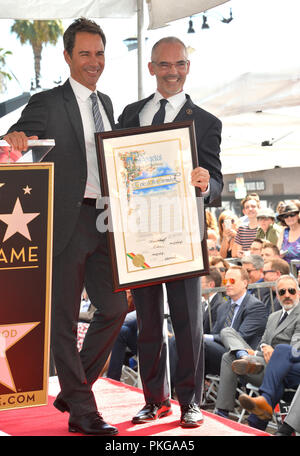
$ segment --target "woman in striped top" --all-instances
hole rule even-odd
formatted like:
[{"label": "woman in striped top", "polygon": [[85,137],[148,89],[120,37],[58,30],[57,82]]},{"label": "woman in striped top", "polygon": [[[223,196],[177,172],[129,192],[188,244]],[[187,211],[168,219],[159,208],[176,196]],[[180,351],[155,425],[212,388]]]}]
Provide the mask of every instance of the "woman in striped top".
[{"label": "woman in striped top", "polygon": [[259,199],[253,197],[249,195],[242,202],[243,210],[243,214],[248,217],[248,225],[242,225],[238,228],[237,233],[234,244],[232,250],[232,257],[239,257],[243,256],[243,252],[248,251],[254,239],[256,238],[258,225],[257,218],[257,212],[259,208]]}]

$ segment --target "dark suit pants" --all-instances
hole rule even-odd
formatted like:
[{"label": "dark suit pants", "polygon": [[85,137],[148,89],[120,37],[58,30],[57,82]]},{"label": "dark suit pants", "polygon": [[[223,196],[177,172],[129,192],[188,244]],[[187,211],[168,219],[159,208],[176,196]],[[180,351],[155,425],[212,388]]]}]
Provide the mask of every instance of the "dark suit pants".
[{"label": "dark suit pants", "polygon": [[[109,262],[106,233],[99,233],[96,228],[96,219],[100,212],[93,207],[83,204],[80,213],[76,227],[68,244],[61,254],[54,258],[53,269],[52,329],[52,347],[59,380],[61,388],[61,397],[68,403],[72,415],[82,415],[98,409],[91,388],[105,364],[127,312],[127,301],[125,293],[113,293],[110,263]],[[89,297],[96,310],[85,337],[81,353],[77,349],[77,325],[83,286],[85,286]]]},{"label": "dark suit pants", "polygon": [[212,340],[207,339],[204,343],[205,363],[205,375],[209,374],[214,375],[220,375],[220,371],[222,358],[223,355],[226,351],[226,349],[222,343]]},{"label": "dark suit pants", "polygon": [[292,388],[297,389],[300,382],[300,360],[294,360],[291,354],[292,346],[285,344],[278,344],[276,347],[265,370],[265,373],[263,381],[260,387],[260,393],[264,395],[272,406],[274,408],[283,395],[285,388]]},{"label": "dark suit pants", "polygon": [[[200,282],[199,278],[193,278],[166,283],[166,285],[170,314],[176,340],[176,348],[178,357],[174,382],[177,397],[181,405],[192,403],[200,403],[202,394],[203,376],[202,333],[202,315]],[[171,395],[167,379],[167,351],[166,342],[163,337],[164,309],[163,286],[160,284],[133,290],[133,297],[137,312],[138,328],[138,352],[141,378],[146,402],[157,403],[165,400]]]},{"label": "dark suit pants", "polygon": [[122,368],[124,363],[126,351],[127,347],[131,351],[133,355],[137,355],[137,327],[136,312],[134,311],[127,314],[119,334],[115,343],[112,350],[111,355],[110,361],[107,373],[107,377],[111,378],[115,380],[120,381],[121,376],[122,372]]}]

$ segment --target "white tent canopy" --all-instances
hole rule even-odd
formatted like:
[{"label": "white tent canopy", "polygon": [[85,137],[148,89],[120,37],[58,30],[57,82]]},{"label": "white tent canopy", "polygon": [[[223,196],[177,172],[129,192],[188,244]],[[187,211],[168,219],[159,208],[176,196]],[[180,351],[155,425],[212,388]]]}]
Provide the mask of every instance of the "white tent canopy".
[{"label": "white tent canopy", "polygon": [[243,74],[214,91],[210,90],[208,94],[196,88],[192,88],[194,100],[204,108],[220,117],[237,115],[243,113],[287,107],[295,107],[300,105],[300,65],[287,72],[273,73],[249,73]]},{"label": "white tent canopy", "polygon": [[[65,19],[83,16],[95,18],[130,17],[137,13],[139,0],[38,0],[1,0],[0,18],[9,19]],[[227,2],[229,0],[190,0],[186,1],[178,0],[146,0],[149,12],[149,28],[156,28],[161,27],[172,21],[205,11],[216,6]]]},{"label": "white tent canopy", "polygon": [[223,172],[225,174],[229,174],[261,170],[264,169],[271,169],[277,166],[282,167],[294,167],[300,166],[300,133],[299,110],[292,108],[278,109],[261,112],[246,113],[223,118],[222,151],[221,155]]}]

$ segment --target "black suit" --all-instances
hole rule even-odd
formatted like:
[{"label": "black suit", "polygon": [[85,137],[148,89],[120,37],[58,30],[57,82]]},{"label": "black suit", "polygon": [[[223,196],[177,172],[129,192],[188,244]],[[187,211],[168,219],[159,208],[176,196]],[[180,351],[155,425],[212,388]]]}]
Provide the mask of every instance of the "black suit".
[{"label": "black suit", "polygon": [[[11,127],[10,131],[24,131],[27,136],[37,135],[40,139],[47,138],[55,138],[55,146],[44,160],[48,162],[54,162],[54,251],[52,301],[52,347],[63,398],[68,405],[73,415],[81,415],[98,410],[91,388],[92,384],[97,378],[107,359],[121,326],[127,310],[127,302],[125,293],[112,293],[111,272],[105,233],[99,233],[96,228],[96,219],[100,211],[94,207],[82,204],[87,180],[87,164],[83,125],[77,100],[68,80],[64,85],[32,96],[17,123]],[[82,352],[78,353],[76,341],[77,324],[83,286],[84,284],[90,299],[96,310],[83,344]],[[114,127],[112,104],[108,96],[98,93],[112,127]]]},{"label": "black suit", "polygon": [[[199,277],[190,279],[173,281],[166,284],[170,314],[175,335],[178,360],[174,383],[179,403],[183,405],[194,403],[200,403],[203,383],[203,359],[201,290]],[[139,333],[138,348],[141,378],[146,402],[155,403],[161,402],[169,397],[169,390],[166,366],[167,352],[162,330],[164,317],[163,294],[162,285],[155,285],[134,290],[132,291],[137,312]],[[210,173],[210,194],[205,202],[210,203],[219,198],[223,185],[219,155],[221,136],[221,122],[214,116],[193,104],[189,96],[186,96],[186,102],[176,117],[174,121],[194,120],[199,162],[199,166],[206,168]],[[154,95],[127,106],[119,118],[119,128],[127,128],[140,126],[139,114],[147,102],[152,99]]]},{"label": "black suit", "polygon": [[209,301],[211,320],[210,322],[209,312],[209,308],[207,307],[203,315],[203,330],[204,334],[208,334],[211,333],[213,327],[216,321],[217,317],[218,306],[224,303],[224,299],[221,293],[216,293],[214,297]]},{"label": "black suit", "polygon": [[[267,311],[263,303],[253,296],[248,293],[247,292],[241,304],[233,321],[232,328],[236,330],[247,342],[253,349],[255,349],[265,329],[268,315]],[[217,315],[217,319],[213,328],[212,333],[214,337],[213,341],[209,340],[205,340],[205,374],[219,374],[222,356],[227,351],[222,342],[220,334],[223,327],[231,305],[231,300],[218,306]]]},{"label": "black suit", "polygon": [[[186,102],[174,120],[174,122],[179,122],[189,120],[194,120],[195,127],[199,166],[208,170],[210,174],[210,196],[205,200],[206,204],[211,204],[220,197],[223,187],[223,180],[221,170],[221,164],[219,156],[221,139],[221,124],[220,120],[211,114],[194,104],[189,96],[190,95],[186,95]],[[148,101],[152,100],[154,93],[147,98],[128,105],[124,110],[119,118],[119,123],[118,127],[123,128],[127,128],[140,126],[139,114]]]}]

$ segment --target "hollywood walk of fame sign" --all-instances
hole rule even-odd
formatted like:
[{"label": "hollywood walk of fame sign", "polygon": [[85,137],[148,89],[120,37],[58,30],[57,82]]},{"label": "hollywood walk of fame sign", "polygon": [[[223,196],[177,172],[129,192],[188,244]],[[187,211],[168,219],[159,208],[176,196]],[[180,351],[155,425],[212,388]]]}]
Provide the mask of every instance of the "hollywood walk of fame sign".
[{"label": "hollywood walk of fame sign", "polygon": [[53,163],[14,164],[0,164],[0,410],[33,406],[47,404],[48,394],[51,289],[53,185]]}]

